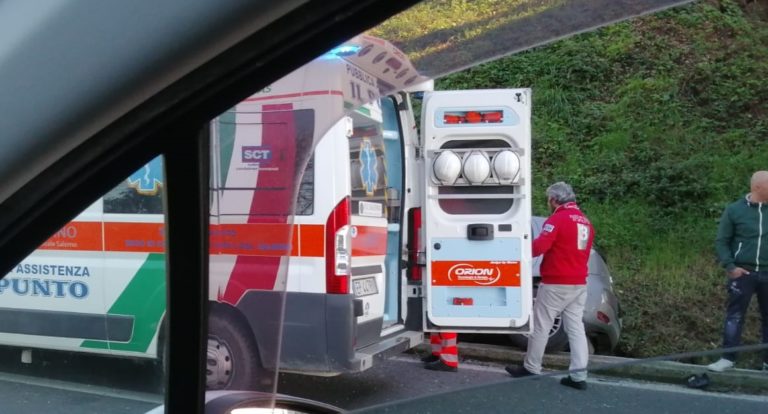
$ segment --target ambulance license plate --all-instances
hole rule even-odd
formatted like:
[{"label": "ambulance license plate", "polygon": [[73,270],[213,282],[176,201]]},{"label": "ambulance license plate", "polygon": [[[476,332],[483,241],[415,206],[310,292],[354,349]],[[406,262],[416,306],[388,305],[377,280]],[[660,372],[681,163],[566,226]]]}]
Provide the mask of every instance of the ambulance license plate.
[{"label": "ambulance license plate", "polygon": [[357,297],[372,295],[377,294],[378,290],[375,277],[367,277],[353,280],[353,287],[356,298]]}]

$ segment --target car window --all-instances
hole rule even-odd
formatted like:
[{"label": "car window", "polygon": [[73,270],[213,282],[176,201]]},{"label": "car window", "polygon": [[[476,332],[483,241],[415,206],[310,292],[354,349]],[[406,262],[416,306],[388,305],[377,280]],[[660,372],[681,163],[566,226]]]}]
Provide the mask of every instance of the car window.
[{"label": "car window", "polygon": [[[351,183],[352,187],[351,200],[351,207],[354,214],[374,214],[380,216],[388,216],[386,192],[388,187],[386,181],[387,175],[385,158],[387,154],[383,127],[382,108],[377,100],[374,105],[364,111],[354,112],[352,119],[356,129],[349,138],[349,150]],[[378,117],[370,112],[378,112]]]},{"label": "car window", "polygon": [[314,189],[315,175],[313,158],[310,158],[301,177],[296,203],[295,215],[312,215],[314,211]]},{"label": "car window", "polygon": [[[434,78],[437,90],[529,87],[533,90],[534,194],[525,195],[543,212],[543,190],[555,180],[574,183],[582,209],[594,223],[596,239],[612,268],[593,251],[589,264],[589,294],[583,317],[594,356],[589,386],[610,397],[619,411],[633,405],[664,411],[685,400],[678,387],[726,391],[729,396],[696,394],[698,407],[759,411],[764,404],[764,336],[756,319],[767,299],[754,306],[743,295],[761,297],[762,221],[757,220],[757,233],[726,243],[734,258],[752,251],[757,260],[732,263],[747,266],[739,277],[726,276],[711,256],[722,212],[730,202],[750,206],[748,175],[764,167],[764,88],[748,74],[763,73],[766,13],[759,2],[701,2],[656,14],[679,1],[607,1],[426,2],[366,32],[371,49],[367,51],[354,43],[327,51],[317,62],[343,61],[345,78],[336,85],[321,84],[333,78],[324,73],[294,72],[215,117],[202,129],[211,139],[209,311],[206,368],[208,389],[245,389],[301,395],[353,409],[423,412],[438,404],[491,411],[512,402],[535,411],[551,401],[562,379],[570,377],[568,362],[553,355],[542,381],[508,380],[504,364],[522,361],[504,335],[463,334],[458,338],[463,367],[452,380],[424,370],[408,349],[429,354],[432,348],[420,347],[424,325],[407,323],[409,305],[424,295],[414,285],[418,260],[409,260],[407,230],[416,225],[403,210],[416,206],[417,189],[406,173],[405,153],[414,155],[414,168],[423,169],[424,154],[418,154],[417,96],[396,92]],[[34,376],[92,385],[95,380],[81,373],[83,366],[110,367],[105,384],[128,392],[94,388],[92,410],[142,410],[162,400],[163,312],[165,305],[163,158],[155,158],[87,208],[0,281],[8,372],[16,376],[7,389],[12,394],[18,382],[44,387]],[[509,211],[519,202],[464,198],[490,215]],[[378,46],[402,51],[374,54],[379,73],[357,61]],[[582,400],[563,398],[563,405],[593,408],[607,400],[589,396]],[[442,207],[455,216],[465,215],[462,204],[447,198]],[[481,191],[469,186],[458,193],[446,187],[440,195],[473,195]],[[663,378],[674,387],[644,386],[637,381]],[[391,388],[405,379],[436,386]],[[490,364],[473,362],[486,359],[494,346],[504,348]],[[511,385],[522,394],[531,400],[510,398]],[[26,400],[38,401],[38,393],[24,389]],[[49,398],[56,402],[72,398],[65,392]],[[533,237],[541,231],[541,220],[533,221]],[[459,294],[450,306],[469,303]],[[386,345],[396,357],[381,358]],[[560,39],[605,25],[596,32]],[[615,21],[655,12],[621,24]],[[28,304],[49,299],[53,305]]]},{"label": "car window", "polygon": [[[53,401],[66,407],[73,395],[91,399],[87,412],[110,411],[119,403],[131,412],[145,412],[163,401],[165,374],[163,363],[167,357],[166,302],[165,222],[162,195],[165,183],[162,157],[157,157],[126,178],[58,231],[0,280],[0,317],[3,321],[0,336],[4,360],[3,375],[14,379],[0,382],[1,393],[10,393],[21,384],[31,384],[21,389],[25,396],[4,407],[9,411],[37,410]],[[43,377],[53,381],[65,381],[80,392],[71,393],[65,388],[46,387]],[[122,388],[132,383],[130,388],[140,396],[126,399],[111,391],[112,387]],[[41,390],[47,390],[51,398],[45,403],[34,397]],[[73,407],[63,409],[70,413]]]},{"label": "car window", "polygon": [[[735,284],[713,260],[713,248],[722,209],[734,200],[743,200],[752,173],[763,168],[750,157],[740,158],[751,166],[740,173],[739,184],[723,198],[708,189],[696,196],[718,201],[718,208],[707,212],[672,201],[661,188],[649,189],[650,201],[627,200],[637,170],[668,180],[678,176],[679,191],[697,191],[695,185],[687,184],[679,170],[650,170],[675,157],[673,148],[651,150],[643,143],[650,131],[622,135],[611,128],[600,129],[606,141],[591,135],[605,114],[622,115],[623,122],[638,126],[654,118],[653,111],[667,112],[666,103],[702,109],[682,96],[642,110],[583,103],[585,85],[605,86],[598,74],[619,65],[628,72],[625,84],[611,93],[626,103],[636,99],[634,76],[689,76],[680,68],[667,72],[664,65],[635,67],[634,56],[652,56],[665,47],[675,50],[669,58],[673,61],[683,55],[705,60],[699,34],[683,33],[695,19],[718,25],[713,6],[700,3],[619,24],[437,80],[437,90],[509,87],[509,78],[534,87],[534,135],[535,201],[540,214],[545,211],[544,189],[557,180],[571,181],[584,188],[577,201],[596,226],[596,243],[611,264],[610,269],[597,251],[590,253],[588,290],[590,298],[583,317],[590,336],[589,343],[598,355],[591,357],[589,389],[646,396],[654,402],[644,403],[663,411],[681,401],[675,395],[682,390],[729,390],[735,398],[727,401],[709,393],[694,398],[706,398],[709,410],[736,404],[746,410],[767,402],[756,388],[736,386],[744,379],[755,385],[764,367],[759,308],[751,304],[740,347],[724,353],[723,330],[735,332],[735,324],[728,322],[726,301],[734,295]],[[524,354],[508,351],[494,363],[473,365],[473,358],[487,359],[492,352],[511,345],[497,336],[459,335],[460,370],[466,363],[476,385],[458,394],[433,389],[398,393],[398,398],[421,398],[394,403],[373,398],[381,406],[368,407],[372,400],[348,402],[349,406],[364,412],[423,412],[445,404],[453,409],[496,410],[504,402],[536,411],[548,407],[563,407],[577,402],[587,408],[599,402],[592,396],[567,398],[555,403],[539,386],[566,391],[558,382],[567,377],[568,357],[557,362],[554,356],[542,381],[513,380],[511,384],[503,366],[521,364]],[[406,49],[429,36],[420,31],[410,43],[407,23],[420,18],[434,20],[449,7],[423,5],[422,13],[392,20],[372,31]],[[765,22],[756,23],[754,11],[732,3],[719,12],[740,16],[746,43],[760,46],[764,35],[747,35],[752,29],[764,34]],[[452,382],[451,374],[439,375],[423,370],[416,359],[409,366],[404,358],[402,365],[391,364],[389,369],[410,373],[420,385],[433,380],[443,384]],[[303,391],[286,381],[284,390],[298,391],[319,398],[339,383],[311,381],[318,391]],[[581,55],[588,60],[598,55],[606,61],[591,61],[585,73],[574,67],[548,75],[555,62],[579,65]],[[584,53],[596,44],[622,47],[621,56]],[[622,333],[613,351],[599,350],[606,345],[606,325]],[[415,64],[440,61],[441,47],[414,57]],[[469,26],[476,29],[481,23],[439,30],[440,39],[453,39]],[[627,151],[651,151],[637,159],[636,170],[624,170]],[[599,142],[594,167],[584,167],[586,148]],[[613,407],[620,412],[631,412],[630,396],[621,396]],[[705,157],[696,144],[683,150],[685,157]],[[725,165],[740,156],[725,154],[712,164]],[[760,66],[763,59],[750,56],[741,62],[752,67]],[[727,124],[740,130],[753,123],[745,119]],[[448,40],[442,45],[455,63],[458,59]],[[532,386],[530,405],[516,403]],[[610,190],[604,186],[620,176],[627,180]],[[718,112],[707,108],[708,115],[685,117],[695,122]],[[572,116],[582,116],[594,123],[580,125]],[[534,220],[534,236],[540,232],[543,219]],[[342,404],[347,399],[332,396],[325,400]],[[602,157],[613,150],[617,156],[611,161]],[[659,381],[649,389],[642,381]],[[384,368],[371,376],[387,376]],[[352,386],[349,392],[362,392],[362,388]],[[677,90],[678,83],[669,83],[670,90]],[[603,88],[594,99],[604,99]],[[482,49],[467,48],[466,55]],[[738,250],[738,241],[730,252],[735,255]],[[428,355],[430,348],[425,346],[421,355]],[[587,116],[591,110],[604,115]]]},{"label": "car window", "polygon": [[[765,17],[735,3],[696,4],[613,25],[438,79],[436,89],[478,89],[532,84],[534,100],[534,211],[546,212],[545,190],[552,183],[563,180],[582,188],[577,202],[595,226],[595,243],[610,265],[595,250],[590,254],[587,303],[583,319],[591,346],[601,355],[601,327],[614,325],[621,333],[612,357],[590,356],[590,390],[626,386],[653,399],[644,410],[666,410],[674,404],[672,394],[684,389],[725,390],[738,394],[733,403],[745,408],[765,403],[764,396],[734,385],[747,378],[758,378],[763,369],[765,344],[760,323],[761,311],[752,303],[746,317],[735,309],[749,306],[741,299],[758,295],[740,290],[748,280],[728,275],[713,254],[718,238],[728,237],[730,257],[741,255],[745,246],[723,234],[724,210],[734,202],[743,206],[753,172],[765,169],[750,157],[729,152],[707,161],[722,167],[738,159],[750,166],[721,183],[735,183],[724,193],[707,188],[693,198],[710,200],[718,206],[708,211],[674,199],[668,188],[637,186],[646,172],[667,185],[675,181],[676,191],[697,191],[697,186],[685,181],[681,169],[664,169],[661,165],[676,159],[709,159],[700,139],[675,149],[667,146],[650,148],[657,132],[634,130],[652,119],[674,117],[694,125],[714,115],[723,128],[750,129],[749,136],[756,137],[752,122],[736,114],[722,118],[726,113],[678,93],[686,89],[677,82],[689,76],[691,66],[673,64],[683,55],[697,63],[707,59],[702,37],[711,29],[693,28],[692,21],[706,22],[713,31],[732,12],[743,25],[737,32],[751,48],[764,44]],[[522,366],[524,353],[507,352],[488,371],[487,383],[465,390],[465,394],[440,393],[436,397],[362,410],[372,412],[392,411],[417,412],[442,404],[493,411],[506,392],[515,392],[514,401],[527,392],[525,386],[549,386],[564,391],[558,382],[568,377],[568,357],[559,366],[554,357],[544,378],[504,381],[491,373],[508,376],[503,366]],[[491,336],[459,336],[459,352],[473,370],[472,359],[488,357],[494,345],[509,346],[509,342]],[[625,103],[637,102],[634,92],[651,86],[634,81],[650,75],[655,86],[676,96],[670,100],[619,109],[611,104],[604,105],[606,93]],[[423,4],[422,12],[390,21],[373,30],[384,37],[393,32],[392,39],[408,38],[407,22],[420,18],[434,20],[449,7]],[[530,406],[514,404],[536,411],[583,402],[578,396],[564,398],[561,406],[536,389]],[[445,49],[458,37],[483,24],[476,21],[439,30]],[[417,63],[441,59],[441,49],[433,49],[414,59]],[[739,63],[756,68],[766,61],[747,52]],[[466,55],[483,52],[484,35],[473,32],[476,47],[464,51]],[[630,399],[619,397],[614,408],[621,412],[632,412]],[[710,142],[743,143],[742,139],[713,134]],[[653,380],[666,385],[649,390],[635,384],[639,380]],[[404,49],[428,36],[413,29],[415,41],[399,40]],[[597,52],[602,45],[611,45],[623,50],[616,55]],[[620,133],[614,124],[601,124],[606,115],[628,127]],[[478,19],[483,10],[463,11],[467,20]],[[555,323],[548,342],[558,342],[560,328]],[[716,397],[707,400],[710,408],[729,403]],[[621,66],[622,78],[603,76]],[[534,237],[541,231],[542,218],[533,222]],[[634,151],[646,152],[635,161],[629,161]],[[636,67],[638,55],[652,60]],[[642,187],[649,199],[632,195]],[[583,407],[591,407],[594,397],[585,397]],[[528,340],[511,340],[524,349]],[[475,343],[484,343],[485,349],[476,353]],[[752,261],[747,274],[753,276],[756,263]],[[570,65],[550,73],[553,65]],[[582,94],[592,89],[594,101]],[[660,50],[671,52],[658,60]],[[589,146],[597,145],[601,148],[590,153]],[[462,59],[453,51],[452,62]],[[720,82],[711,77],[713,89]],[[752,223],[753,233],[761,227]],[[716,70],[728,71],[725,64]]]},{"label": "car window", "polygon": [[143,167],[103,196],[104,213],[111,214],[146,214],[163,215],[162,186],[163,182],[162,177],[162,159],[158,157]]}]

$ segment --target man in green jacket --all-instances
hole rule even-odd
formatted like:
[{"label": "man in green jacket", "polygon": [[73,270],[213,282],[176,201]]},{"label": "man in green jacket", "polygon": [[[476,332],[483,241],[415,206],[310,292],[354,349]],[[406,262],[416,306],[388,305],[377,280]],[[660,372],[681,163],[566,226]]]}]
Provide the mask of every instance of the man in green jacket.
[{"label": "man in green jacket", "polygon": [[[753,293],[757,295],[762,321],[762,342],[768,345],[768,171],[757,171],[751,178],[751,191],[746,197],[727,206],[721,217],[715,244],[719,261],[728,274],[728,297],[723,336],[723,347],[727,348],[739,346],[746,313]],[[727,353],[718,361],[709,365],[708,370],[720,372],[733,367],[736,357],[736,353]],[[768,350],[763,357],[763,370],[768,370]]]}]

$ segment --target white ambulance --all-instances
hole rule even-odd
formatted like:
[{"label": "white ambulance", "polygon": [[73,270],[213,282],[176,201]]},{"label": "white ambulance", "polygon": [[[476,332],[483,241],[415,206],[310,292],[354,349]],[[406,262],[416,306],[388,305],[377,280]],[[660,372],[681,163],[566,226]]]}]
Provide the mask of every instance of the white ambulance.
[{"label": "white ambulance", "polygon": [[[321,375],[360,371],[371,367],[376,358],[403,351],[422,343],[424,330],[526,331],[530,305],[530,191],[530,93],[526,91],[476,91],[453,99],[437,91],[425,99],[421,141],[407,93],[387,93],[423,82],[405,56],[385,41],[360,35],[242,102],[211,123],[211,186],[208,372],[208,388],[256,389],[261,373],[279,370]],[[49,349],[151,359],[162,358],[165,299],[164,218],[162,208],[162,158],[156,158],[96,202],[0,280],[0,344],[29,349]],[[475,206],[466,211],[452,205],[459,199]],[[441,166],[448,152],[454,155],[450,168]],[[479,121],[474,118],[475,105],[481,109]]]}]

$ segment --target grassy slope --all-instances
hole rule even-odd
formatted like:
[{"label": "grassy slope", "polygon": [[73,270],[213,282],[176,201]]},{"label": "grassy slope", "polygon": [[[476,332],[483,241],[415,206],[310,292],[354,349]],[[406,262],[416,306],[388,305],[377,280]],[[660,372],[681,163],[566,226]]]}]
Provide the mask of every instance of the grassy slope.
[{"label": "grassy slope", "polygon": [[[721,208],[748,190],[748,178],[753,170],[768,168],[768,25],[730,0],[702,2],[612,26],[461,72],[440,80],[437,89],[532,87],[534,92],[534,161],[535,213],[544,214],[543,189],[556,179],[570,181],[579,193],[581,204],[596,225],[597,241],[612,268],[624,312],[625,329],[619,352],[634,356],[647,356],[716,347],[719,343],[725,294],[723,275],[714,262],[713,241]],[[753,309],[746,339],[753,342],[758,338],[757,315]]]}]

